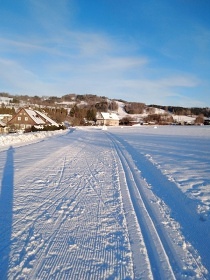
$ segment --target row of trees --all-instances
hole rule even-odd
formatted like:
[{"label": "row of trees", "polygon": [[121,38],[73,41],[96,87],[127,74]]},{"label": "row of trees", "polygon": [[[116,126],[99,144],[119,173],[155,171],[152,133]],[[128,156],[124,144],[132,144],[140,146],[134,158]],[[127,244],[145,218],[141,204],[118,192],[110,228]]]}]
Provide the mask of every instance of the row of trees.
[{"label": "row of trees", "polygon": [[15,110],[14,107],[10,108],[5,106],[6,105],[1,104],[3,105],[0,107],[0,114],[7,114],[14,115],[15,114]]},{"label": "row of trees", "polygon": [[153,122],[161,125],[167,124],[175,122],[174,121],[172,116],[168,114],[149,114],[148,116],[144,118],[144,122],[151,123],[149,122]]},{"label": "row of trees", "polygon": [[[97,112],[118,111],[118,104],[115,100],[109,101],[106,97],[89,94],[84,95],[68,94],[61,97],[52,96],[47,98],[36,96],[30,97],[26,95],[13,96],[5,93],[0,93],[0,96],[10,97],[17,103],[26,102],[26,106],[33,106],[33,104],[38,104],[36,110],[42,110],[51,118],[57,122],[61,123],[67,120],[74,125],[82,125],[96,121],[96,116]],[[135,102],[127,102],[122,100],[118,100],[125,104],[124,108],[127,114],[141,114],[145,112],[149,115],[142,121],[147,122],[153,122],[163,124],[173,122],[173,119],[170,114],[171,113],[178,115],[197,115],[195,123],[204,123],[204,117],[210,117],[210,108],[188,108],[172,106],[163,106],[153,105],[147,106],[143,103]],[[15,109],[11,107],[9,108],[2,104],[0,110],[0,114],[8,114],[15,115]],[[164,109],[168,114],[163,115],[156,114],[156,108]],[[131,118],[127,117],[120,121],[124,125],[129,124],[132,120]],[[69,102],[64,105],[63,102]]]},{"label": "row of trees", "polygon": [[126,103],[124,107],[126,113],[131,114],[141,114],[143,113],[145,108],[146,108],[146,105],[143,103],[132,102],[130,103]]},{"label": "row of trees", "polygon": [[33,96],[23,95],[13,95],[6,93],[0,93],[0,96],[13,98],[13,102],[15,103],[19,103],[23,102],[27,104],[35,104],[45,106],[57,106],[62,105],[63,102],[73,102],[77,104],[84,103],[82,104],[93,105],[97,103],[101,103],[106,102],[108,98],[104,96],[100,96],[89,94],[81,95],[73,94],[68,94],[60,97],[54,96],[47,96],[49,97],[43,96],[41,97],[37,95]]},{"label": "row of trees", "polygon": [[79,107],[75,105],[71,110],[69,116],[69,120],[71,124],[75,126],[76,125],[84,125],[89,122],[93,121],[94,123],[96,120],[96,116],[97,110],[94,108],[79,108]]},{"label": "row of trees", "polygon": [[[1,91],[0,96],[13,98],[13,103],[19,103],[24,102],[27,104],[36,104],[42,106],[62,106],[62,102],[74,102],[78,105],[79,104],[86,104],[90,106],[95,106],[95,104],[100,104],[105,112],[107,108],[106,106],[109,106],[107,102],[108,98],[104,96],[99,96],[91,94],[80,95],[72,93],[64,95],[60,97],[55,96],[41,97],[37,95],[33,96],[23,95],[12,95],[8,93],[2,92]],[[147,106],[143,103],[135,102],[127,102],[123,100],[118,100],[125,103],[125,111],[129,114],[142,114],[143,110],[149,107],[159,108],[174,114],[179,115],[197,115],[202,114],[206,117],[210,117],[210,108],[206,108],[192,107],[192,108],[177,106],[171,106],[151,105]],[[114,111],[116,107],[109,109]]]},{"label": "row of trees", "polygon": [[[169,124],[176,123],[173,118],[171,114],[164,113],[166,114],[149,114],[145,117],[142,119],[142,123],[153,123],[161,125],[165,125]],[[135,120],[130,116],[126,116],[120,120],[120,125],[130,125],[133,123],[135,123]],[[205,124],[204,117],[204,116],[202,113],[195,118],[194,124],[197,125]]]},{"label": "row of trees", "polygon": [[[97,112],[106,112],[110,110],[115,112],[118,108],[118,104],[114,101],[109,102],[107,101],[102,101],[92,105],[86,104],[80,105],[74,104],[72,108],[67,109],[62,107],[50,107],[50,106],[42,108],[41,110],[51,118],[57,122],[57,123],[61,123],[65,121],[69,121],[71,124],[76,125],[83,125],[88,123],[89,122],[95,122],[96,120],[96,116]],[[36,110],[40,110],[40,108],[35,108]]]},{"label": "row of trees", "polygon": [[[68,116],[68,110],[64,108],[60,108],[46,107],[42,109],[44,113],[54,120],[58,123],[61,123],[65,121]],[[39,108],[35,109],[38,110],[39,110]]]},{"label": "row of trees", "polygon": [[111,111],[115,111],[118,109],[118,105],[115,101],[109,102],[105,101],[101,101],[93,105],[85,105],[81,106],[75,105],[71,108],[69,116],[70,118],[69,117],[70,122],[74,125],[84,125],[96,121],[96,116],[97,112],[106,112],[110,110]]},{"label": "row of trees", "polygon": [[167,106],[153,105],[149,105],[152,107],[162,109],[171,113],[178,115],[187,115],[185,116],[197,115],[197,116],[201,114],[206,117],[210,117],[210,108],[207,107],[205,108],[194,107],[190,108],[175,106]]}]

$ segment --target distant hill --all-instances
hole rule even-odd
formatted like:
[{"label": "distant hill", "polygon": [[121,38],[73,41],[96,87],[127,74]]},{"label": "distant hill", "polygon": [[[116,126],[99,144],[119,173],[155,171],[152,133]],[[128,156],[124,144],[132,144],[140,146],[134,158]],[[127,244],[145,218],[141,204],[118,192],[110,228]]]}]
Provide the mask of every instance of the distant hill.
[{"label": "distant hill", "polygon": [[210,108],[208,107],[203,108],[199,107],[186,107],[170,106],[152,105],[148,105],[151,107],[159,108],[167,111],[174,114],[179,115],[197,115],[202,114],[206,117],[210,117]]},{"label": "distant hill", "polygon": [[[54,96],[42,96],[14,95],[7,93],[0,93],[0,113],[10,110],[14,113],[14,111],[21,107],[31,107],[46,113],[57,122],[68,121],[75,125],[83,125],[96,120],[96,112],[116,112],[124,124],[127,124],[131,122],[144,122],[166,124],[176,122],[192,122],[199,116],[200,120],[206,118],[210,118],[210,108],[191,108],[172,106],[154,105],[156,104],[149,105],[139,102],[133,102],[117,99],[110,99],[104,96],[99,96],[90,94],[80,95],[72,93],[64,95],[60,97]],[[13,98],[6,107],[1,101],[1,97]]]}]

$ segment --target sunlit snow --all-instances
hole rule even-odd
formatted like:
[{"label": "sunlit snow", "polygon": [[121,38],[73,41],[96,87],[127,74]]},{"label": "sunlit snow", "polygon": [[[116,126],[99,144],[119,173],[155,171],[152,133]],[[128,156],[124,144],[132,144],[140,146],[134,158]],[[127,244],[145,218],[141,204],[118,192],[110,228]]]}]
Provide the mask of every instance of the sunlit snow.
[{"label": "sunlit snow", "polygon": [[180,126],[139,126],[137,127],[78,128],[52,133],[33,133],[17,135],[0,136],[0,279],[144,279],[209,279],[210,263],[210,148],[210,127]]}]

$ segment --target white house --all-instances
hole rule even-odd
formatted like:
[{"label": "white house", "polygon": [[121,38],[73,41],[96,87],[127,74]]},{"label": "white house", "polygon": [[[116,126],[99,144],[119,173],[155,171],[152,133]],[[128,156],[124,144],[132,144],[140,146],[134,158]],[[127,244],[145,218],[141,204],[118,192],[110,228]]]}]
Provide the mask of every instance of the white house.
[{"label": "white house", "polygon": [[119,126],[119,118],[117,114],[116,113],[100,112],[101,113],[97,113],[96,120],[97,118],[96,124],[99,125],[115,126]]},{"label": "white house", "polygon": [[2,133],[6,132],[6,124],[0,120],[0,133]]},{"label": "white house", "polygon": [[0,96],[0,104],[9,105],[10,105],[10,104],[13,100],[13,98],[5,97]]}]

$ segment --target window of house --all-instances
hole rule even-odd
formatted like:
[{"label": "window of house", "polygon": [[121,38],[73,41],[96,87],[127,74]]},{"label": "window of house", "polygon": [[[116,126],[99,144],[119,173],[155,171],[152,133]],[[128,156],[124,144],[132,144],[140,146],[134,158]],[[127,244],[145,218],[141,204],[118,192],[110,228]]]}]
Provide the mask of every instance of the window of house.
[{"label": "window of house", "polygon": [[28,117],[25,117],[25,121],[28,121]]},{"label": "window of house", "polygon": [[19,115],[18,120],[19,121],[21,121],[21,117]]}]

